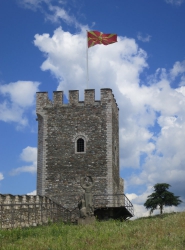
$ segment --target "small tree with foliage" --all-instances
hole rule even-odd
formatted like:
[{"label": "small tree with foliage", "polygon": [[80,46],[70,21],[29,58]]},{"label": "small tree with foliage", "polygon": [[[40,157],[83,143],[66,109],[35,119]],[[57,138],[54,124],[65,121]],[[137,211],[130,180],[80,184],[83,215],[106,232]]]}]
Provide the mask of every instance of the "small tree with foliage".
[{"label": "small tree with foliage", "polygon": [[146,209],[150,209],[150,214],[152,214],[155,209],[159,206],[160,210],[160,215],[161,213],[162,215],[164,206],[177,206],[182,202],[179,198],[179,196],[174,196],[174,194],[166,190],[169,189],[170,185],[166,183],[158,183],[154,185],[154,191],[156,191],[147,197],[148,198],[144,204],[144,207],[145,205]]}]

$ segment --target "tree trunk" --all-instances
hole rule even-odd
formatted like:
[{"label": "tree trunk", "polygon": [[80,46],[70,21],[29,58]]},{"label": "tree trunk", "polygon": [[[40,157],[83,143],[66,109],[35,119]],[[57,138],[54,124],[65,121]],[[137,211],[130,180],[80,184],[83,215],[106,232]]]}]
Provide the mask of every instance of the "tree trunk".
[{"label": "tree trunk", "polygon": [[160,213],[162,216],[163,212],[163,205],[161,205],[160,208]]}]

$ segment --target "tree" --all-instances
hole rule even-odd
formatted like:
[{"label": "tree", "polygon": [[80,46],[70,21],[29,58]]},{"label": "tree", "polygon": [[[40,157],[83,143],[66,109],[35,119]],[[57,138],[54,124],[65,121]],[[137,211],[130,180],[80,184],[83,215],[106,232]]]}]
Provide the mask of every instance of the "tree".
[{"label": "tree", "polygon": [[154,191],[156,191],[147,197],[148,198],[144,204],[144,207],[145,205],[146,209],[150,209],[150,213],[154,213],[153,212],[159,205],[160,211],[160,215],[161,213],[162,215],[164,206],[177,206],[182,202],[179,198],[179,196],[174,196],[174,194],[166,190],[169,189],[170,185],[166,183],[158,183],[154,185]]}]

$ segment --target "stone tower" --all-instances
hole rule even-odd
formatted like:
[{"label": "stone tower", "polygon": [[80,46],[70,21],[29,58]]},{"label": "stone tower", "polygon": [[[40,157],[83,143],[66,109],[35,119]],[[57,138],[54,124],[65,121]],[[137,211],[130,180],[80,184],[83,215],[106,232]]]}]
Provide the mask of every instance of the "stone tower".
[{"label": "stone tower", "polygon": [[80,182],[81,178],[86,176],[94,179],[94,185],[92,189],[92,193],[97,195],[123,193],[123,180],[119,175],[119,119],[118,115],[119,111],[117,104],[111,89],[101,89],[101,99],[98,101],[95,100],[95,90],[87,89],[84,94],[84,101],[79,101],[79,91],[75,90],[69,91],[69,104],[63,104],[63,91],[57,91],[53,92],[53,101],[49,100],[47,92],[37,92],[37,105],[36,109],[38,120],[38,154],[37,195],[47,196],[53,200],[69,208],[74,207],[83,192]]}]

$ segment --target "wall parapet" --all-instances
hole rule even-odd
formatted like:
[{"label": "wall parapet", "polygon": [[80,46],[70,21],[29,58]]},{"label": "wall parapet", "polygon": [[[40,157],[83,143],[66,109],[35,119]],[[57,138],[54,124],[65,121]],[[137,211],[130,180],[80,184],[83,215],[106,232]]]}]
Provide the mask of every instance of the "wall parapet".
[{"label": "wall parapet", "polygon": [[53,201],[50,198],[37,195],[17,195],[5,194],[7,195],[0,194],[0,205],[15,204],[26,204],[45,203],[50,203]]},{"label": "wall parapet", "polygon": [[64,101],[63,95],[63,91],[54,91],[53,94],[53,101],[51,101],[48,97],[48,92],[37,92],[37,114],[39,110],[39,109],[46,108],[51,108],[57,106],[67,107],[70,106],[79,106],[94,105],[98,105],[105,104],[108,102],[114,102],[118,108],[116,101],[112,92],[112,89],[107,88],[103,88],[100,90],[101,94],[100,100],[95,100],[95,89],[88,89],[84,90],[84,101],[79,101],[79,90],[69,90],[68,95],[68,104],[65,104]]},{"label": "wall parapet", "polygon": [[[5,195],[0,194],[0,229],[6,229],[17,228],[41,225],[45,225],[49,222],[57,222],[61,221],[66,222],[76,223],[80,216],[80,212],[78,204],[70,210],[61,205],[54,202],[49,198],[44,196],[35,195],[13,195],[9,194]],[[93,206],[95,210],[103,208],[122,208],[124,207],[128,210],[125,218],[130,217],[134,215],[133,205],[123,193],[121,194],[97,194],[93,195]],[[107,203],[107,199],[110,201]]]},{"label": "wall parapet", "polygon": [[51,200],[50,198],[44,196],[32,195],[13,195],[9,194],[5,195],[0,194],[0,229],[5,229],[21,227],[25,227],[41,225],[46,224],[50,221],[51,222],[57,222],[58,220],[65,219],[65,214],[66,212],[64,208],[62,209],[61,205],[59,205]]}]

